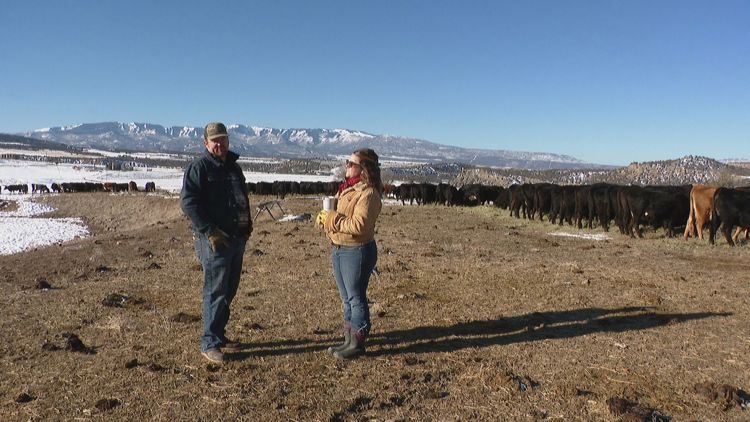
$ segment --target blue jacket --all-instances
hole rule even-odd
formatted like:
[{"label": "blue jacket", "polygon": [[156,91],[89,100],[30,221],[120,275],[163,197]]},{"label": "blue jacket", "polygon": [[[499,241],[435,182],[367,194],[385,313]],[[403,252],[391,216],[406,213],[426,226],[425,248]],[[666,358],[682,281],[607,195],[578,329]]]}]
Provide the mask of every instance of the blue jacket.
[{"label": "blue jacket", "polygon": [[229,151],[224,162],[213,156],[207,150],[203,155],[190,163],[185,170],[181,195],[181,207],[184,213],[190,218],[194,231],[204,233],[215,227],[220,229],[231,236],[249,236],[252,230],[252,222],[248,197],[248,190],[242,170],[236,162],[239,157],[236,153]]}]

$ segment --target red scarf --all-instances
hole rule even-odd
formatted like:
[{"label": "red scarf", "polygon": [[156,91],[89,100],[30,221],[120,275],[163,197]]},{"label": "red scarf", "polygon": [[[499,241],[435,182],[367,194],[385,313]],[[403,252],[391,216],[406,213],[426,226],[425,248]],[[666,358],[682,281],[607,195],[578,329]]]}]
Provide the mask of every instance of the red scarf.
[{"label": "red scarf", "polygon": [[338,189],[338,195],[346,189],[355,185],[359,182],[361,181],[361,175],[359,175],[354,177],[346,179],[343,183],[341,183]]}]

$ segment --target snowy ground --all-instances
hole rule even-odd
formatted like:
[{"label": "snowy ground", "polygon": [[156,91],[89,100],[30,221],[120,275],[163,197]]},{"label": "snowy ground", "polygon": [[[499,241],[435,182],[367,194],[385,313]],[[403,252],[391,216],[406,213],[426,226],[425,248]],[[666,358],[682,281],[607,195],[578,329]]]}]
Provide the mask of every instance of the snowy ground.
[{"label": "snowy ground", "polygon": [[41,214],[54,210],[49,206],[32,202],[30,195],[0,195],[0,199],[16,201],[19,209],[11,212],[0,212],[0,255],[7,255],[59,242],[64,242],[79,237],[84,237],[90,234],[80,218],[47,218],[35,217]]},{"label": "snowy ground", "polygon": [[[139,168],[132,171],[115,171],[107,170],[100,166],[65,164],[19,160],[0,159],[0,186],[15,184],[44,184],[49,187],[52,183],[75,182],[107,182],[122,183],[133,181],[142,189],[146,182],[154,182],[157,189],[175,193],[179,192],[182,184],[183,170],[178,168]],[[11,212],[0,212],[0,255],[12,254],[37,247],[66,241],[89,234],[87,229],[79,218],[54,219],[37,216],[52,210],[49,206],[32,202],[32,195],[4,194],[0,192],[0,199],[17,201],[19,205],[18,210]],[[334,181],[333,176],[277,174],[245,172],[246,181],[252,182],[284,180],[291,181]]]},{"label": "snowy ground", "polygon": [[605,234],[597,234],[581,233],[559,232],[551,232],[547,234],[551,236],[572,237],[581,238],[583,239],[600,241],[603,240],[611,240],[611,237]]},{"label": "snowy ground", "polygon": [[[118,171],[106,170],[102,166],[46,163],[31,161],[1,159],[0,164],[0,185],[41,183],[49,186],[53,183],[74,182],[103,182],[126,183],[133,180],[142,189],[146,182],[154,182],[157,189],[173,192],[177,192],[181,189],[183,170],[178,168],[155,167],[151,168],[138,168],[132,171]],[[262,181],[271,182],[279,180],[294,181],[334,181],[333,175],[313,175],[279,174],[244,172],[247,182],[258,182]]]}]

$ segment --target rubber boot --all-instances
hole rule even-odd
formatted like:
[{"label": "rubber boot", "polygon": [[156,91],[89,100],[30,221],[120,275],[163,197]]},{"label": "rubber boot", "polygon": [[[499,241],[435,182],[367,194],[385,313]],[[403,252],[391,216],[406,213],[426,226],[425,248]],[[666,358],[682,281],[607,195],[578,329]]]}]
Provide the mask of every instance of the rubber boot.
[{"label": "rubber boot", "polygon": [[346,347],[333,353],[333,356],[339,359],[351,359],[364,354],[365,352],[365,343],[366,337],[365,333],[352,327],[350,331],[350,342]]},{"label": "rubber boot", "polygon": [[350,324],[344,322],[344,330],[343,328],[344,339],[343,343],[335,346],[328,347],[327,352],[332,355],[334,352],[342,350],[348,346],[350,342],[351,334],[351,330]]}]

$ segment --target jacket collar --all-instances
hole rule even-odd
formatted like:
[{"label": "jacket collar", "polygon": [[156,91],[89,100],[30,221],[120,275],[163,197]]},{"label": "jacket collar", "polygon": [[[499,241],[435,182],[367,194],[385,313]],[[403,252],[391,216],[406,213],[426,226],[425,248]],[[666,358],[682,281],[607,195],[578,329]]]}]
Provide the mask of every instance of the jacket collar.
[{"label": "jacket collar", "polygon": [[204,157],[208,158],[218,165],[225,164],[232,164],[236,162],[239,157],[239,155],[232,151],[228,151],[225,161],[223,162],[219,159],[213,155],[207,150],[204,149],[203,153]]},{"label": "jacket collar", "polygon": [[358,191],[359,192],[363,191],[369,187],[370,186],[366,184],[362,181],[361,181],[350,187],[348,187],[341,192],[340,191],[339,195],[343,195],[343,194],[352,190]]}]

